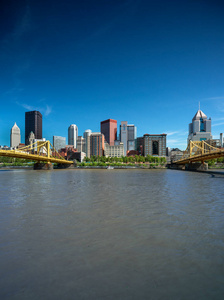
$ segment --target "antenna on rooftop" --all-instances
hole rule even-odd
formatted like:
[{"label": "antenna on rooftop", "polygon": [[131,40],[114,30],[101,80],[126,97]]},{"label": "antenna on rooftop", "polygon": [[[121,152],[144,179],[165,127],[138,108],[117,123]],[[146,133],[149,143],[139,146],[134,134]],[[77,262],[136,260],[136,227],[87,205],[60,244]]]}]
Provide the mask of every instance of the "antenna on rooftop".
[{"label": "antenna on rooftop", "polygon": [[199,111],[200,109],[200,100],[199,102]]}]

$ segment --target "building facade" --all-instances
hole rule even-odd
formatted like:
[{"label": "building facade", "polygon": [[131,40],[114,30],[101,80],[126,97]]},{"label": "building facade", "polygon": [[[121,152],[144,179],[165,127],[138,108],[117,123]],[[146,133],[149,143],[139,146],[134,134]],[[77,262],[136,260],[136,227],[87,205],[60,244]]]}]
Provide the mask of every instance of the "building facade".
[{"label": "building facade", "polygon": [[197,141],[210,140],[212,139],[211,130],[211,118],[208,119],[206,115],[199,109],[196,113],[192,120],[192,123],[189,124],[189,129],[188,142],[188,144],[190,140],[193,141]]},{"label": "building facade", "polygon": [[106,142],[105,141],[104,151],[104,155],[107,157],[120,157],[124,156],[124,148],[123,143],[119,142],[115,142],[115,145],[110,145]]},{"label": "building facade", "polygon": [[66,147],[66,137],[57,136],[53,136],[53,146],[55,149],[57,151],[61,149]]},{"label": "building facade", "polygon": [[42,139],[42,114],[38,111],[30,111],[25,113],[25,144],[28,145],[29,143],[29,135],[31,131],[34,133],[36,139]]},{"label": "building facade", "polygon": [[150,155],[151,156],[166,156],[166,134],[146,134],[143,136],[144,142],[144,156]]},{"label": "building facade", "polygon": [[20,144],[21,140],[20,128],[18,127],[16,123],[15,123],[13,127],[11,128],[10,141],[10,147],[16,148],[14,147],[16,147]]},{"label": "building facade", "polygon": [[85,140],[85,144],[84,151],[86,153],[86,157],[90,157],[90,136],[92,132],[90,129],[86,129],[83,135],[83,136]]},{"label": "building facade", "polygon": [[85,138],[81,137],[83,136],[78,136],[77,143],[77,151],[80,152],[85,152]]},{"label": "building facade", "polygon": [[112,146],[114,145],[114,141],[117,140],[117,121],[112,119],[107,119],[109,120],[102,121],[101,124],[101,133],[104,134],[105,140],[110,146]]},{"label": "building facade", "polygon": [[71,124],[68,129],[68,144],[74,146],[72,147],[77,148],[78,131],[78,127],[75,124]]},{"label": "building facade", "polygon": [[134,125],[127,124],[127,121],[122,121],[120,127],[120,141],[123,143],[124,147],[124,154],[126,157],[127,151],[136,150],[136,146],[137,130],[136,126]]},{"label": "building facade", "polygon": [[223,133],[220,133],[220,146],[223,147],[224,147],[224,142]]},{"label": "building facade", "polygon": [[104,135],[99,132],[95,132],[90,135],[90,156],[94,156],[92,155],[99,156],[103,156],[104,154]]}]

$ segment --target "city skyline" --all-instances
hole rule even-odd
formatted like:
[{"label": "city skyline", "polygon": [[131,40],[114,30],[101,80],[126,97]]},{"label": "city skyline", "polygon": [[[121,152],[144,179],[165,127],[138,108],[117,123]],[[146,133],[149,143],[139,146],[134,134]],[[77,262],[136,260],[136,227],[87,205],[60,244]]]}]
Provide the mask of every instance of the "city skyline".
[{"label": "city skyline", "polygon": [[0,95],[2,104],[0,118],[0,145],[10,145],[10,130],[15,122],[21,130],[21,143],[25,138],[25,125],[24,116],[26,111],[39,110],[43,117],[43,137],[52,142],[54,136],[65,136],[68,142],[67,129],[70,124],[76,124],[82,134],[87,128],[95,132],[100,132],[100,122],[109,118],[117,120],[118,125],[125,120],[137,127],[138,137],[147,134],[167,134],[167,146],[173,148],[177,147],[184,150],[187,144],[188,127],[200,104],[201,109],[212,121],[212,138],[219,138],[219,134],[224,131],[224,80],[223,76],[224,60],[223,42],[224,36],[223,4],[219,1],[208,2],[170,1],[100,1],[64,2],[47,0],[19,3],[15,1],[1,2],[0,7],[4,14],[1,20],[2,32],[0,39],[0,76],[1,80]]}]

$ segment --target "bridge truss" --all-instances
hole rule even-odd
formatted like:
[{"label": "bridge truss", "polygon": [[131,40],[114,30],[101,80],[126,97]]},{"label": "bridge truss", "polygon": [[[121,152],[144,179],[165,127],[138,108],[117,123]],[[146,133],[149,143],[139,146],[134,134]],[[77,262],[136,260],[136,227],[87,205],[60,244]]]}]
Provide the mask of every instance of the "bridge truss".
[{"label": "bridge truss", "polygon": [[172,163],[181,165],[190,163],[195,162],[199,162],[203,163],[208,160],[217,158],[224,157],[224,149],[221,149],[213,146],[204,141],[189,141],[187,148],[184,152],[182,157],[178,160],[172,162]]},{"label": "bridge truss", "polygon": [[27,146],[22,147],[18,149],[10,150],[0,150],[0,156],[19,158],[35,161],[40,162],[54,163],[67,164],[71,164],[74,162],[72,161],[68,161],[63,158],[55,149],[50,142],[51,141],[35,141],[37,142],[31,144]]}]

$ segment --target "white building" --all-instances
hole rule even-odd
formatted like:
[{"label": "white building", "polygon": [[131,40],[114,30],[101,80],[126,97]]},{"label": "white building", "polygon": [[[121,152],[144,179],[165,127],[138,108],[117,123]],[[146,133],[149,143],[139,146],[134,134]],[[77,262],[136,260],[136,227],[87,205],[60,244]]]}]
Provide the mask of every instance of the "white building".
[{"label": "white building", "polygon": [[104,145],[104,155],[107,157],[120,157],[124,156],[124,147],[123,143],[119,142],[117,142],[116,140],[115,145],[111,145],[111,147],[109,144],[105,142]]},{"label": "white building", "polygon": [[69,126],[68,131],[68,143],[69,145],[73,145],[74,148],[77,148],[78,132],[78,127],[74,124],[73,124]]},{"label": "white building", "polygon": [[85,139],[85,143],[83,144],[85,144],[84,151],[86,153],[86,157],[90,157],[90,136],[92,132],[90,129],[89,129],[85,130],[85,131],[83,135],[84,139]]},{"label": "white building", "polygon": [[16,123],[15,123],[11,130],[10,139],[10,147],[14,148],[18,146],[19,145],[21,141],[21,137],[20,130]]},{"label": "white building", "polygon": [[192,120],[192,123],[189,124],[189,129],[188,142],[188,144],[190,140],[193,141],[197,141],[210,140],[212,139],[211,130],[211,118],[208,119],[206,115],[199,109],[195,115]]},{"label": "white building", "polygon": [[78,136],[77,143],[77,151],[80,152],[85,152],[85,138],[81,137],[83,136]]}]

